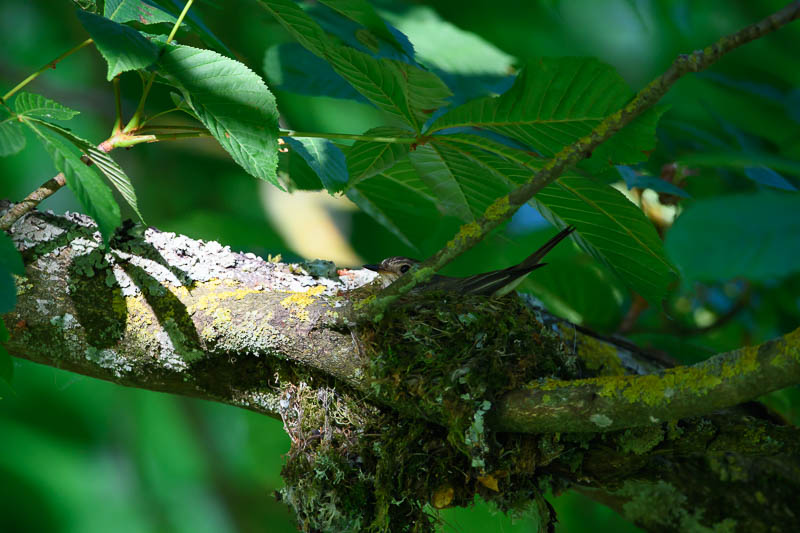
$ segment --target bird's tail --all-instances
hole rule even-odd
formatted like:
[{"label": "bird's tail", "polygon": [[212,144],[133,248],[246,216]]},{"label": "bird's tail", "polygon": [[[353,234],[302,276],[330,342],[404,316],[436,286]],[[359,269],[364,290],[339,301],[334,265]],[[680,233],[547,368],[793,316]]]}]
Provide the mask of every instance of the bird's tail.
[{"label": "bird's tail", "polygon": [[521,270],[524,269],[532,269],[539,265],[541,260],[561,241],[571,234],[576,229],[572,226],[568,226],[553,237],[522,262],[519,266]]}]

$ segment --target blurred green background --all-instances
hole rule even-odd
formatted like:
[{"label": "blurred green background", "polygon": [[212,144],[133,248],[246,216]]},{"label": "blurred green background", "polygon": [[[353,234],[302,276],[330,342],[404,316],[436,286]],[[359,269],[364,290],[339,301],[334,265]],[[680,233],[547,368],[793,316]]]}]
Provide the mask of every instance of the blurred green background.
[{"label": "blurred green background", "polygon": [[[35,532],[208,532],[294,531],[291,514],[271,496],[281,484],[279,470],[289,443],[280,422],[239,409],[121,387],[17,360],[14,385],[0,390],[0,530]],[[112,154],[132,178],[145,220],[155,228],[219,242],[264,256],[281,253],[285,259],[326,257],[346,266],[399,254],[424,255],[435,251],[451,234],[454,224],[444,221],[413,251],[363,213],[324,193],[287,196],[247,175],[211,140],[189,140],[140,146]],[[679,52],[690,52],[781,7],[780,1],[584,0],[526,2],[507,0],[460,2],[451,0],[427,2],[442,18],[491,42],[521,65],[542,55],[595,56],[615,66],[635,90],[659,74]],[[722,194],[752,193],[765,188],[731,160],[743,154],[766,154],[779,161],[800,161],[800,74],[795,53],[800,32],[796,24],[729,55],[708,73],[681,80],[665,101],[670,107],[659,131],[660,145],[644,168],[657,177],[663,164],[714,148],[720,160],[692,168],[683,186],[697,200]],[[791,274],[766,280],[724,279],[706,283],[681,283],[664,310],[646,308],[626,334],[642,344],[656,346],[689,363],[711,354],[785,333],[800,323],[800,276]],[[550,266],[528,286],[556,312],[601,331],[617,331],[633,300],[611,273],[572,245],[555,250]],[[86,38],[69,1],[5,0],[0,4],[0,84],[5,91],[37,68]],[[100,55],[90,46],[66,60],[27,87],[83,113],[69,124],[78,135],[98,143],[108,136],[113,120],[113,97]],[[240,60],[262,75],[265,50],[289,38],[279,25],[251,1],[197,2],[193,9]],[[383,122],[379,113],[366,105],[334,99],[275,92],[285,125],[297,130],[358,133]],[[545,222],[527,210],[497,237],[475,249],[449,270],[457,274],[507,266],[549,235]],[[31,139],[23,153],[0,160],[0,197],[19,200],[55,173],[49,158]],[[566,494],[552,499],[559,517],[558,533],[639,531],[616,514],[580,496]],[[515,524],[478,503],[475,508],[441,512],[444,531],[532,531],[533,524],[523,519]],[[769,395],[764,401],[797,421],[797,388]],[[135,74],[121,78],[127,117],[135,108],[140,82]],[[58,212],[80,209],[71,192],[64,189],[41,206]],[[154,109],[167,107],[168,92],[155,89],[149,104]],[[403,22],[409,4],[381,3]],[[737,312],[723,323],[703,330],[733,309]],[[791,186],[799,185],[797,174],[780,175]]]}]

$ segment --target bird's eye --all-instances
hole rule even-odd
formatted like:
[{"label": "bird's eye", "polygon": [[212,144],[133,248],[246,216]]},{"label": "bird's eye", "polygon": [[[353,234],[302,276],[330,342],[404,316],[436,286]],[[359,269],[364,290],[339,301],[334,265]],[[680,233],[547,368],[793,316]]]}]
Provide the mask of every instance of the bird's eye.
[{"label": "bird's eye", "polygon": [[405,273],[410,269],[410,265],[406,264],[405,264],[400,267],[400,271],[401,273]]}]

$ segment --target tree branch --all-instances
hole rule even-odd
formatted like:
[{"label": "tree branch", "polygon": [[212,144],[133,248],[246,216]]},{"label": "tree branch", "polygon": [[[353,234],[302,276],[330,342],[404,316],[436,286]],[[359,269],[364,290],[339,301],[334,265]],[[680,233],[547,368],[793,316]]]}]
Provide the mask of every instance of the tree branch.
[{"label": "tree branch", "polygon": [[589,134],[563,149],[550,160],[524,184],[492,203],[478,220],[462,226],[459,232],[439,251],[420,265],[414,267],[378,295],[357,308],[354,320],[380,320],[384,312],[391,304],[418,284],[427,281],[439,270],[483,239],[508,219],[540,190],[551,183],[567,170],[589,156],[595,149],[644,112],[654,106],[668,91],[675,82],[686,74],[706,69],[724,55],[744,44],[768,34],[800,17],[800,2],[795,1],[761,21],[722,38],[712,45],[688,55],[680,55],[665,72],[645,87],[623,108],[606,118]]}]

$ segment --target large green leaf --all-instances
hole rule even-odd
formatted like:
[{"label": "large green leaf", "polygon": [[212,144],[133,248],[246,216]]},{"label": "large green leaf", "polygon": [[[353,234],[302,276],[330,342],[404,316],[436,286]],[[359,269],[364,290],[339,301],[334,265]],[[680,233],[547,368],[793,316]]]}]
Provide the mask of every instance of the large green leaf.
[{"label": "large green leaf", "polygon": [[79,114],[80,112],[73,110],[54,101],[37,94],[22,92],[16,96],[14,103],[14,107],[17,114],[24,116],[55,120],[68,120]]},{"label": "large green leaf", "polygon": [[158,63],[158,69],[171,84],[180,90],[183,96],[199,119],[239,165],[256,178],[278,185],[276,175],[278,144],[278,112],[274,97],[261,78],[242,64],[211,51],[184,46],[175,45],[169,47]]},{"label": "large green leaf", "polygon": [[574,225],[577,230],[579,244],[588,252],[615,271],[626,284],[649,301],[656,304],[660,303],[666,295],[669,286],[674,280],[674,268],[667,259],[663,249],[663,244],[652,224],[637,206],[631,202],[621,193],[608,185],[580,176],[563,176],[536,194],[532,202],[546,218],[557,225]]},{"label": "large green leaf", "polygon": [[445,84],[435,74],[404,62],[390,59],[378,59],[352,48],[336,44],[327,36],[321,27],[296,4],[288,0],[261,0],[261,4],[269,10],[276,18],[304,47],[325,60],[362,95],[379,108],[412,127],[415,131],[420,132],[423,125],[436,109],[444,105],[451,93]]},{"label": "large green leaf", "polygon": [[473,220],[483,214],[484,210],[497,198],[508,192],[510,188],[507,182],[491,172],[479,159],[473,156],[473,152],[448,141],[447,136],[440,136],[418,147],[409,154],[410,160],[423,180],[433,192],[441,209],[446,213],[457,217],[462,220]]},{"label": "large green leaf", "polygon": [[[543,58],[538,63],[529,66],[522,71],[511,89],[499,97],[487,97],[472,101],[451,110],[435,121],[429,132],[452,128],[479,127],[516,140],[532,148],[545,157],[551,157],[565,146],[588,134],[607,116],[621,108],[632,97],[632,92],[612,67],[590,58]],[[611,165],[633,163],[645,160],[647,152],[655,147],[655,127],[662,109],[655,109],[645,113],[597,148],[582,166],[590,170],[605,170]]]},{"label": "large green leaf", "polygon": [[166,23],[173,24],[177,22],[177,18],[160,7],[145,0],[106,0],[104,8],[104,16],[113,21],[121,23],[132,22],[136,22],[147,25],[149,24]]},{"label": "large green leaf", "polygon": [[[13,362],[10,355],[4,347],[0,344],[0,378],[7,383],[10,384],[13,377]],[[0,343],[5,343],[9,340],[10,336],[3,320],[0,317]],[[4,286],[2,290],[6,290]]]},{"label": "large green leaf", "polygon": [[15,116],[8,112],[4,107],[0,106],[0,157],[11,155],[20,151],[25,147],[26,141],[24,133],[20,128],[20,124]]},{"label": "large green leaf", "polygon": [[[379,15],[375,12],[370,3],[365,0],[320,0],[320,3],[324,4],[348,18],[360,24],[376,37],[384,40],[391,44],[394,48],[402,53],[404,51],[402,46],[388,28]],[[359,40],[368,45],[368,39],[363,36]]]},{"label": "large green leaf", "polygon": [[77,14],[81,23],[93,39],[97,48],[103,56],[108,65],[107,79],[110,80],[119,74],[126,71],[143,69],[153,64],[158,58],[158,47],[132,28],[123,25],[103,17],[81,10],[77,10]]},{"label": "large green leaf", "polygon": [[341,191],[348,181],[348,172],[344,154],[340,148],[327,139],[302,137],[284,137],[284,140],[291,149],[302,158],[317,175],[326,189],[332,194]]},{"label": "large green leaf", "polygon": [[407,157],[399,160],[392,166],[372,177],[361,181],[346,191],[347,196],[365,212],[390,231],[408,246],[414,248],[430,234],[432,222],[441,218],[437,204],[430,190],[417,173]]},{"label": "large green leaf", "polygon": [[137,198],[132,184],[129,178],[121,167],[106,153],[100,150],[91,143],[77,136],[70,131],[53,124],[41,121],[37,122],[63,136],[87,155],[91,158],[92,162],[114,186],[140,219],[144,220],[139,210]]},{"label": "large green leaf", "polygon": [[115,230],[121,223],[120,211],[111,191],[96,171],[81,160],[82,154],[79,149],[63,137],[32,120],[24,121],[38,137],[51,157],[58,171],[63,172],[67,184],[73,191],[84,209],[97,223],[105,243],[109,241]]},{"label": "large green leaf", "polygon": [[726,196],[699,201],[689,206],[678,218],[667,234],[666,247],[669,256],[677,265],[687,280],[722,281],[737,277],[762,281],[785,277],[800,270],[800,193],[779,193],[764,189],[755,194]]},{"label": "large green leaf", "polygon": [[[347,153],[347,164],[350,175],[349,187],[363,180],[391,167],[397,160],[408,156],[410,144],[404,143],[369,141],[356,141]],[[388,127],[378,127],[366,131],[364,135],[374,137],[399,138],[408,138],[414,134],[406,130]]]}]

